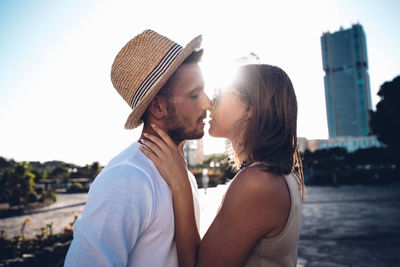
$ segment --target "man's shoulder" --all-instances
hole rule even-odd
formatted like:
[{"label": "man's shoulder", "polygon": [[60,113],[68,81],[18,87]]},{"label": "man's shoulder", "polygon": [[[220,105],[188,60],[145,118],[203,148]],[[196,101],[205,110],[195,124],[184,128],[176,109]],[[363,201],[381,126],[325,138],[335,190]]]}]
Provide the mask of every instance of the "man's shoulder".
[{"label": "man's shoulder", "polygon": [[157,179],[154,179],[155,176],[159,175],[151,161],[140,151],[139,147],[139,143],[135,142],[111,160],[100,173],[95,180],[95,184],[99,183],[104,184],[104,183],[110,186],[117,185],[136,185],[139,183],[144,183],[152,186]]},{"label": "man's shoulder", "polygon": [[111,159],[106,166],[105,169],[110,168],[114,166],[119,165],[124,162],[129,162],[133,163],[143,161],[144,154],[139,150],[140,144],[137,142],[133,142],[133,143]]},{"label": "man's shoulder", "polygon": [[141,170],[145,173],[148,173],[151,169],[150,160],[139,150],[140,144],[137,142],[135,142],[132,144],[110,160],[110,162],[105,166],[104,171],[107,171],[124,168],[129,169],[136,169]]},{"label": "man's shoulder", "polygon": [[[124,203],[128,205],[136,203],[135,205],[142,203],[150,203],[157,198],[157,187],[152,178],[146,170],[136,165],[134,165],[128,161],[124,161],[104,169],[96,178],[91,186],[88,194],[88,202],[92,203],[96,202],[95,206],[99,205],[103,202],[107,202]],[[136,201],[138,197],[142,201]],[[94,202],[89,200],[96,200]]]}]

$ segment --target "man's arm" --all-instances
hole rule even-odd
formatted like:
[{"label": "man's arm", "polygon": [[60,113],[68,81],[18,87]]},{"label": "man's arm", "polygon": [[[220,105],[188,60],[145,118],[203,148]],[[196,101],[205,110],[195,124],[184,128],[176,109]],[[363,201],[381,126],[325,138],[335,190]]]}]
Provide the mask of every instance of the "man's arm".
[{"label": "man's arm", "polygon": [[97,178],[90,191],[87,203],[81,217],[74,225],[74,239],[66,257],[65,266],[126,266],[128,261],[128,255],[135,245],[137,240],[141,233],[147,226],[151,219],[153,198],[152,187],[147,177],[140,171],[131,167],[121,166],[110,170],[103,175]]}]

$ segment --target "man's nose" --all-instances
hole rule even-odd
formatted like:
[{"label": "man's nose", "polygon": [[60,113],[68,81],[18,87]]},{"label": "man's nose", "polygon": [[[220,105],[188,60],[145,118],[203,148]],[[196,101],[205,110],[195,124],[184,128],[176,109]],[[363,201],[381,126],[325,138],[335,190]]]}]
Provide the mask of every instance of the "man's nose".
[{"label": "man's nose", "polygon": [[201,109],[204,110],[210,110],[212,105],[211,101],[204,91],[202,92],[201,105]]}]

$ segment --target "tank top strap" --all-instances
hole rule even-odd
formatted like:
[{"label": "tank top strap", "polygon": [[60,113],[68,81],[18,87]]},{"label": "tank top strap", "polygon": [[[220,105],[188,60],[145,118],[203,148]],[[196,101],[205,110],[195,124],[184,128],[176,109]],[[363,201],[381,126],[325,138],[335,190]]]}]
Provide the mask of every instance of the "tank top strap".
[{"label": "tank top strap", "polygon": [[261,164],[265,164],[262,162],[255,162],[251,163],[249,166],[243,167],[245,168],[240,169],[236,175],[237,175],[247,168],[250,167],[255,166]]},{"label": "tank top strap", "polygon": [[266,163],[263,162],[255,162],[251,163],[249,166],[246,167],[250,167],[262,164],[262,165]]}]

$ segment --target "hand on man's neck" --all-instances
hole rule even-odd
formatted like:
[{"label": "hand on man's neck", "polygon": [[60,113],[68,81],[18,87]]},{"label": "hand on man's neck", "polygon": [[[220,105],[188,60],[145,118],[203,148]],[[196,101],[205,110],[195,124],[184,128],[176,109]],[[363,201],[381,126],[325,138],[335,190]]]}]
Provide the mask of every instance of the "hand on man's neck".
[{"label": "hand on man's neck", "polygon": [[[143,132],[159,137],[159,136],[150,125],[150,123],[143,125],[143,129],[140,137],[139,140],[143,138],[145,138],[143,134]],[[165,126],[161,123],[156,123],[157,126],[166,132],[168,131],[166,129],[165,131]],[[174,140],[171,136],[171,138],[177,146],[182,140]],[[153,121],[152,123],[154,123]]]}]

